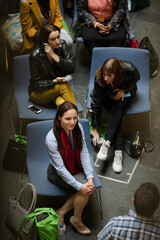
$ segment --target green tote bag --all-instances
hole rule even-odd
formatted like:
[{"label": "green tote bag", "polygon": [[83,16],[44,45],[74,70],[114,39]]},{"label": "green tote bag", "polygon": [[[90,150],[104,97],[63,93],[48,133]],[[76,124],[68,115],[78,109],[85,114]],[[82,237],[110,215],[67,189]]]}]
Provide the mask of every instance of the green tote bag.
[{"label": "green tote bag", "polygon": [[[57,215],[52,208],[36,208],[34,212],[26,216],[23,225],[23,230],[26,234],[29,233],[30,229],[31,229],[33,224],[37,225],[36,226],[33,240],[41,239],[39,240],[55,240],[57,239],[58,231],[58,217]],[[26,226],[27,222],[31,220],[32,219],[30,226],[26,228]],[[19,240],[19,238],[17,239]]]}]

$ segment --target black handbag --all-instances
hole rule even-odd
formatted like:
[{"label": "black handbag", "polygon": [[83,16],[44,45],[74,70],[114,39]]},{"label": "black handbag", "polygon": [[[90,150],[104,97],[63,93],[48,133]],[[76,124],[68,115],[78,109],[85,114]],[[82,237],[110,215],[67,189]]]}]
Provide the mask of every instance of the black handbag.
[{"label": "black handbag", "polygon": [[140,158],[141,155],[144,147],[143,138],[142,140],[142,135],[139,131],[135,131],[133,135],[130,142],[130,155],[131,157],[136,159]]},{"label": "black handbag", "polygon": [[150,54],[149,56],[150,72],[150,77],[156,77],[158,75],[159,69],[159,59],[157,54],[150,41],[148,37],[147,36],[145,37],[140,41],[139,46],[140,49],[144,49],[148,50]]},{"label": "black handbag", "polygon": [[123,148],[126,153],[131,157],[135,159],[140,159],[143,153],[146,152],[150,152],[154,150],[154,145],[151,141],[143,140],[142,137],[142,133],[139,131],[135,131],[132,136],[130,140],[128,141],[123,141],[129,143],[129,152],[126,148],[124,144],[123,143]]},{"label": "black handbag", "polygon": [[9,139],[9,140],[6,151],[3,158],[3,168],[6,170],[18,172],[22,172],[24,170],[26,161],[26,137],[17,135],[15,135],[15,140]]}]

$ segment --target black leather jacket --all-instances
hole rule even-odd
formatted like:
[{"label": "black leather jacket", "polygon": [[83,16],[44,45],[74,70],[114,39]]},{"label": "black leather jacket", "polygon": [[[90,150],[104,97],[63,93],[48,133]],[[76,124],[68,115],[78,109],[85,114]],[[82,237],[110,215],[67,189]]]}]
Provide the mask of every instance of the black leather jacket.
[{"label": "black leather jacket", "polygon": [[[99,120],[101,113],[101,107],[105,102],[107,98],[111,98],[113,99],[115,95],[115,93],[113,93],[114,89],[113,88],[112,89],[110,84],[105,84],[105,86],[98,85],[100,84],[98,82],[95,78],[94,86],[94,90],[93,88],[92,95],[91,108],[93,112],[92,125],[93,127],[97,127],[99,124]],[[119,88],[119,89],[123,89],[125,92],[125,93],[129,91],[131,93],[131,97],[133,97],[135,95],[137,87],[136,82],[140,79],[140,75],[138,70],[132,63],[125,61],[123,61],[123,80],[122,84]]]},{"label": "black leather jacket", "polygon": [[54,87],[53,79],[57,77],[64,77],[69,74],[72,74],[74,71],[74,66],[70,52],[66,43],[63,39],[61,42],[61,47],[57,49],[55,49],[55,53],[60,57],[60,59],[59,63],[53,62],[55,63],[51,64],[46,55],[45,51],[41,48],[34,50],[30,55],[29,59],[31,76],[30,83],[28,91],[29,91],[29,94],[33,91],[46,88]]}]

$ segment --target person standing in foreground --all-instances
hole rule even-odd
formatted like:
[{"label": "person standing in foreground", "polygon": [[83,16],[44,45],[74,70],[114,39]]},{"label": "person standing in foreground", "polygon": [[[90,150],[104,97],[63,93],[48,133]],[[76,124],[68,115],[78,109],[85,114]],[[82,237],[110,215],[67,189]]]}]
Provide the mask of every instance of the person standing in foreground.
[{"label": "person standing in foreground", "polygon": [[158,189],[155,184],[148,182],[140,185],[140,186],[136,191],[132,200],[135,210],[135,212],[130,209],[128,216],[120,216],[112,218],[98,235],[98,240],[104,240],[115,239],[128,240],[132,239],[141,240],[141,239],[146,240],[160,240],[160,223],[155,222],[154,215],[156,210],[159,206],[160,202],[160,194]]},{"label": "person standing in foreground", "polygon": [[69,102],[63,102],[58,109],[54,122],[53,129],[51,129],[47,135],[46,140],[46,144],[47,148],[50,158],[50,163],[48,169],[48,178],[51,182],[64,188],[74,190],[75,193],[65,202],[63,206],[56,210],[55,210],[59,218],[59,226],[61,223],[66,231],[66,227],[64,221],[64,217],[70,210],[74,208],[74,215],[70,218],[70,222],[78,232],[83,235],[87,235],[91,234],[90,229],[83,224],[82,219],[82,212],[95,188],[93,181],[93,171],[88,151],[85,140],[83,129],[80,123],[78,123],[78,112],[77,108],[73,103]]}]

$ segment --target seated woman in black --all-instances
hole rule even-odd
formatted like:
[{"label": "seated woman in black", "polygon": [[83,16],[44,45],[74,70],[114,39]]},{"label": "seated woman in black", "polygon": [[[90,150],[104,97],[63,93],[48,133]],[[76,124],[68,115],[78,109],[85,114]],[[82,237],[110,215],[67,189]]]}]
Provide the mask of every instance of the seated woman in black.
[{"label": "seated woman in black", "polygon": [[121,173],[122,169],[122,118],[127,105],[131,102],[135,95],[137,87],[136,82],[140,79],[140,75],[138,70],[132,63],[114,58],[111,58],[106,60],[96,73],[91,105],[91,108],[93,112],[92,125],[93,144],[96,145],[99,141],[99,134],[96,128],[100,125],[101,108],[102,106],[106,108],[109,112],[107,116],[107,128],[105,136],[105,140],[102,145],[96,157],[101,160],[107,160],[108,150],[111,145],[114,145],[115,154],[113,163],[112,168],[117,173]]},{"label": "seated woman in black", "polygon": [[31,100],[36,103],[42,105],[46,105],[52,102],[54,104],[58,107],[65,101],[69,101],[76,105],[75,97],[73,93],[71,87],[70,83],[65,80],[64,77],[74,72],[74,66],[71,54],[69,49],[65,41],[60,39],[60,29],[52,24],[46,24],[42,26],[39,37],[40,48],[33,51],[29,59],[31,76],[29,88],[29,95]]}]

